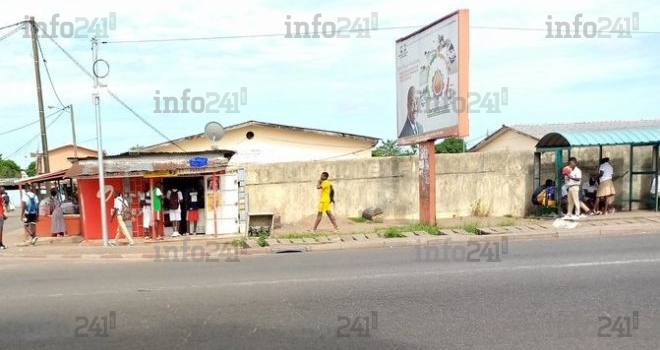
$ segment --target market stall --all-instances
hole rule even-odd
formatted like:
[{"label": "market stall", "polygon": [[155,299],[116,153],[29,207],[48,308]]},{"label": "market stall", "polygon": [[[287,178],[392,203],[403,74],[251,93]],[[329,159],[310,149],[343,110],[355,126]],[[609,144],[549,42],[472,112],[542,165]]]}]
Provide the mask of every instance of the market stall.
[{"label": "market stall", "polygon": [[[114,200],[118,193],[126,193],[131,212],[130,229],[134,237],[146,236],[143,224],[144,213],[140,202],[141,194],[145,192],[152,194],[157,185],[165,197],[168,190],[178,188],[187,196],[192,188],[199,193],[200,203],[200,211],[199,225],[204,229],[204,233],[225,233],[215,228],[222,215],[214,209],[210,213],[216,218],[210,222],[214,228],[210,228],[208,209],[220,206],[221,197],[218,193],[221,189],[222,177],[226,175],[227,164],[234,152],[225,150],[214,150],[210,151],[177,153],[145,152],[130,152],[104,158],[105,189],[100,192],[98,177],[98,160],[94,157],[79,159],[70,159],[74,164],[65,175],[76,179],[79,187],[82,224],[85,239],[102,239],[100,198],[105,198],[106,210],[105,215],[110,218]],[[160,222],[160,227],[155,227],[155,198],[151,203],[150,227],[147,231],[147,235],[155,236],[164,232],[170,221],[166,214]],[[113,237],[118,223],[114,220],[108,220],[108,234]],[[188,202],[184,199],[181,203],[182,214],[187,208]],[[181,228],[187,227],[184,213]],[[205,185],[209,179],[213,179],[211,188]],[[161,204],[166,205],[166,197]],[[163,214],[169,213],[164,209]]]}]

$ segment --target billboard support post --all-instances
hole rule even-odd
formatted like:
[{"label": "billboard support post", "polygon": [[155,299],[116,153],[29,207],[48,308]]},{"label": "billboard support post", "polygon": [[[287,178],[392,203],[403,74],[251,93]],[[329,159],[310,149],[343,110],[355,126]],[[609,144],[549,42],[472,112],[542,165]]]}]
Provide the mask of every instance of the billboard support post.
[{"label": "billboard support post", "polygon": [[429,140],[419,144],[418,150],[419,162],[419,197],[420,221],[432,225],[436,225],[436,203],[435,158],[435,140]]},{"label": "billboard support post", "polygon": [[398,146],[417,144],[419,161],[419,218],[421,222],[436,225],[436,173],[435,140],[451,137],[465,137],[469,135],[469,125],[468,110],[464,104],[471,99],[468,88],[469,62],[469,10],[461,8],[406,36],[396,40],[395,46],[396,64],[396,82],[397,142]]}]

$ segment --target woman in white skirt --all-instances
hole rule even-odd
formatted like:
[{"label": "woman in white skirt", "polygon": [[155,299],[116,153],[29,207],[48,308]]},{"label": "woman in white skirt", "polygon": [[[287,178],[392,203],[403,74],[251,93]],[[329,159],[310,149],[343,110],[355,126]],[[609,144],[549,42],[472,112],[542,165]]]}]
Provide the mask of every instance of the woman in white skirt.
[{"label": "woman in white skirt", "polygon": [[51,210],[51,232],[53,237],[64,237],[66,230],[64,216],[61,206],[61,202],[58,197],[58,193],[57,189],[51,189],[50,212]]}]

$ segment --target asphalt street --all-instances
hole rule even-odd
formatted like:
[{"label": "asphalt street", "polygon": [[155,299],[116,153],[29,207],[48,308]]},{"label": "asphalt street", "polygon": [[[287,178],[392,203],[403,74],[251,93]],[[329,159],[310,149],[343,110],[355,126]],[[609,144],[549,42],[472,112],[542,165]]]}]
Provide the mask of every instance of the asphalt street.
[{"label": "asphalt street", "polygon": [[0,349],[417,349],[660,349],[660,324],[660,235],[509,241],[498,262],[477,253],[469,257],[477,262],[467,262],[466,253],[477,249],[493,254],[495,246],[449,245],[447,262],[439,246],[439,261],[427,261],[424,251],[417,247],[241,256],[239,262],[187,262],[48,260],[42,259],[0,260]]}]

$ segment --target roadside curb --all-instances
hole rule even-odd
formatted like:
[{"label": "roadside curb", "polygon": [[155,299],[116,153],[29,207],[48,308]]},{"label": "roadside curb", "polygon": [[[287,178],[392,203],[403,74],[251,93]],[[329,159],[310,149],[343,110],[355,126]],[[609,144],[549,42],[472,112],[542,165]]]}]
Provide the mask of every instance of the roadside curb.
[{"label": "roadside curb", "polygon": [[411,246],[419,246],[441,244],[463,244],[469,242],[488,242],[500,240],[564,239],[583,237],[593,237],[632,236],[637,235],[660,234],[660,225],[654,225],[650,224],[633,224],[618,228],[612,225],[581,227],[573,229],[558,229],[553,227],[533,232],[523,231],[509,231],[480,235],[468,235],[453,233],[442,235],[431,235],[425,232],[406,232],[404,238],[383,238],[369,234],[338,237],[313,243],[309,240],[288,240],[292,243],[287,244],[274,238],[268,240],[274,243],[270,246],[243,248],[233,251],[226,251],[212,254],[194,255],[189,250],[187,254],[168,254],[163,258],[159,258],[159,253],[131,253],[109,252],[89,254],[77,252],[72,252],[60,254],[34,253],[15,253],[0,252],[0,259],[50,259],[112,261],[119,260],[155,260],[162,259],[166,262],[179,259],[187,261],[217,259],[212,261],[231,260],[231,256],[250,255],[258,255],[294,252],[312,252],[346,250],[369,248],[389,248]]}]

